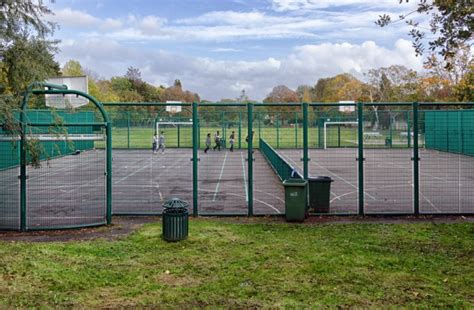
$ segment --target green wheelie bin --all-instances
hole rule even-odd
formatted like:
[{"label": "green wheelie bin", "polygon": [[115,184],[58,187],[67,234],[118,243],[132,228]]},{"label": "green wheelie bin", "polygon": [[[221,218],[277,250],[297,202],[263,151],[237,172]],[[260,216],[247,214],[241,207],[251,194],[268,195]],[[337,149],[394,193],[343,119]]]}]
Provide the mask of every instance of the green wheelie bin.
[{"label": "green wheelie bin", "polygon": [[306,213],[307,199],[307,181],[302,179],[291,178],[284,181],[283,183],[285,190],[285,210],[286,220],[290,222],[303,222],[305,218]]},{"label": "green wheelie bin", "polygon": [[308,178],[309,184],[309,208],[314,210],[314,212],[319,213],[329,213],[330,205],[330,186],[333,181],[330,177],[326,176],[319,176],[317,177]]}]

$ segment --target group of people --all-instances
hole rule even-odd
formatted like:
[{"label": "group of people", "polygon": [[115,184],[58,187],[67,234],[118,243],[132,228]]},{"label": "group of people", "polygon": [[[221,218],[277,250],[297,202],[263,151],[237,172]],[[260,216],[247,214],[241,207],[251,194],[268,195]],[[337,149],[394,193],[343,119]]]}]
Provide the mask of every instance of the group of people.
[{"label": "group of people", "polygon": [[[161,151],[161,154],[164,154],[165,150],[165,138],[164,133],[165,132],[161,131],[159,137],[157,133],[154,134],[152,145],[153,153],[155,154]],[[216,150],[220,151],[222,146],[222,141],[219,130],[214,135],[214,141],[215,144],[212,150]],[[230,146],[229,151],[232,152],[234,151],[235,135],[235,131],[232,131],[229,137],[229,142]],[[206,153],[210,148],[212,144],[211,137],[211,133],[208,133],[205,142],[206,147],[203,152]],[[248,143],[250,137],[246,136],[246,142]],[[253,137],[254,132],[250,135]]]}]

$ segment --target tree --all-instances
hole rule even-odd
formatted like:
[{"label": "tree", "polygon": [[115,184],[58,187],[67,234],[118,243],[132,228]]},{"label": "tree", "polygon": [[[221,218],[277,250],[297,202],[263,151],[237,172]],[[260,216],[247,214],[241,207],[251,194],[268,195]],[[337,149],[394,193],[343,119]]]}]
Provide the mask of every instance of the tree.
[{"label": "tree", "polygon": [[66,62],[61,71],[62,71],[63,75],[68,76],[81,76],[85,75],[84,68],[83,70],[82,66],[79,61],[73,60],[72,59],[67,62]]},{"label": "tree", "polygon": [[44,41],[35,39],[31,40],[22,39],[18,39],[3,53],[2,66],[6,79],[6,83],[5,92],[15,95],[18,95],[26,89],[29,84],[35,81],[41,81],[50,76],[54,76],[59,74],[59,64],[54,60],[51,45]]},{"label": "tree", "polygon": [[[446,62],[446,68],[450,69],[452,64],[451,59],[459,48],[465,45],[472,45],[474,24],[474,6],[471,0],[436,0],[432,1],[424,0],[417,0],[417,10],[400,15],[395,21],[389,14],[382,14],[375,23],[380,26],[384,27],[404,20],[406,24],[412,28],[409,33],[413,40],[413,46],[418,56],[425,52],[425,44],[426,32],[424,26],[409,17],[415,14],[420,14],[431,15],[428,31],[432,34],[433,38],[428,41],[429,50],[440,54]],[[410,0],[399,0],[400,4]]]},{"label": "tree", "polygon": [[295,91],[291,90],[287,86],[283,85],[275,86],[272,90],[263,101],[265,102],[274,103],[282,103],[299,102],[299,99]]},{"label": "tree", "polygon": [[44,39],[49,35],[53,34],[57,24],[43,20],[44,16],[52,14],[52,11],[46,6],[42,0],[32,1],[34,0],[11,0],[9,1],[0,1],[0,56],[3,56],[5,51],[17,40],[23,40],[34,39],[39,40]]}]

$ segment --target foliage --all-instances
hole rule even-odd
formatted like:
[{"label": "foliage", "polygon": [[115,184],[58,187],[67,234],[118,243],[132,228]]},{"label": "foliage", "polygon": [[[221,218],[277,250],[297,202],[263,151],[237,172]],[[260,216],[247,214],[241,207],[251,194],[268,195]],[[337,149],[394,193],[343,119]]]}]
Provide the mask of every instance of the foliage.
[{"label": "foliage", "polygon": [[[390,15],[385,14],[380,16],[376,24],[382,27],[404,20],[411,28],[409,33],[413,40],[413,45],[418,56],[422,55],[425,50],[424,40],[426,39],[426,34],[424,26],[409,17],[413,14],[426,15],[431,15],[429,30],[433,37],[428,43],[430,51],[439,53],[445,60],[447,69],[452,69],[452,58],[460,47],[471,45],[473,40],[474,20],[474,6],[471,0],[417,0],[417,10],[399,16],[398,19],[393,21]],[[400,4],[410,0],[399,0]]]}]

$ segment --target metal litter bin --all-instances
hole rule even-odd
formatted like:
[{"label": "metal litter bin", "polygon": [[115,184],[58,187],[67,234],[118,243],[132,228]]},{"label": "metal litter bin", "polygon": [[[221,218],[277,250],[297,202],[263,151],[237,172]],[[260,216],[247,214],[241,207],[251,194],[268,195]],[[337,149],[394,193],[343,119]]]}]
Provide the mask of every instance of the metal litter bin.
[{"label": "metal litter bin", "polygon": [[309,208],[311,208],[317,213],[328,213],[330,208],[330,186],[333,181],[330,177],[326,176],[319,176],[317,177],[309,178]]},{"label": "metal litter bin", "polygon": [[390,138],[386,138],[385,141],[385,146],[390,147],[392,147],[392,139]]},{"label": "metal litter bin", "polygon": [[187,238],[188,234],[188,227],[189,217],[188,208],[189,204],[185,201],[178,198],[172,198],[164,203],[163,207],[164,209],[162,215],[162,230],[163,238],[167,241],[179,241]]},{"label": "metal litter bin", "polygon": [[292,222],[303,222],[305,218],[307,202],[307,180],[296,179],[286,179],[283,183],[285,190],[285,210],[286,220]]}]

